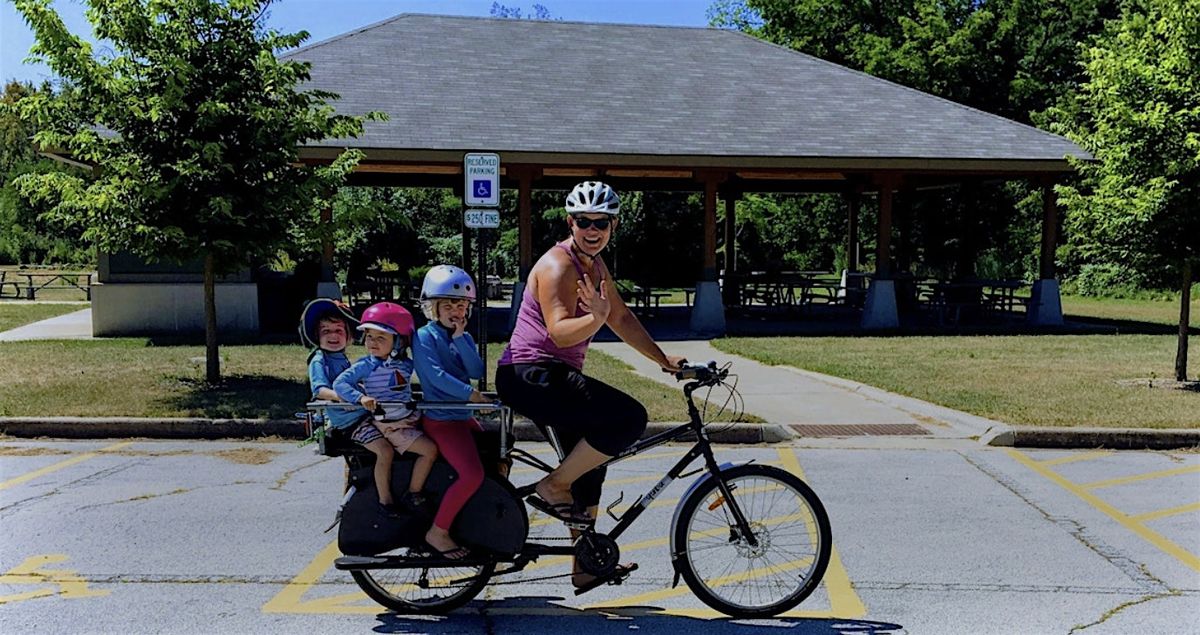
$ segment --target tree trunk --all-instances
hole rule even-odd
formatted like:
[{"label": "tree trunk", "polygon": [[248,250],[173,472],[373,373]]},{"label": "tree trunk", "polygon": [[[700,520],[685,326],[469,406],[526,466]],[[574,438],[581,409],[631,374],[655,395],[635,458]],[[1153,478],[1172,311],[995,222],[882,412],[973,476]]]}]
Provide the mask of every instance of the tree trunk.
[{"label": "tree trunk", "polygon": [[1190,259],[1183,262],[1182,274],[1181,303],[1177,350],[1175,365],[1175,372],[1176,380],[1182,382],[1187,380],[1187,365],[1188,343],[1190,316],[1190,296],[1193,274],[1193,263]]},{"label": "tree trunk", "polygon": [[205,257],[204,276],[204,300],[206,343],[206,378],[208,383],[213,384],[219,383],[221,377],[217,333],[217,325],[215,299],[215,283],[214,258],[210,251]]}]

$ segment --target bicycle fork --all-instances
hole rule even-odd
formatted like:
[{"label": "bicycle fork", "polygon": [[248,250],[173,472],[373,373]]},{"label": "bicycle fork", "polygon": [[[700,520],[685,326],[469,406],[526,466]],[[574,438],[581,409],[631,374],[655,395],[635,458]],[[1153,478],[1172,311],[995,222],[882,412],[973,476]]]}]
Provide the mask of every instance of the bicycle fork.
[{"label": "bicycle fork", "polygon": [[680,499],[675,511],[670,527],[670,557],[674,574],[671,588],[677,587],[682,574],[683,562],[682,546],[676,544],[677,528],[682,510],[691,494],[709,479],[716,479],[717,488],[720,493],[718,498],[712,505],[713,509],[720,505],[725,508],[727,518],[732,517],[729,540],[733,542],[744,539],[751,547],[758,547],[758,542],[744,514],[732,493],[733,489],[725,479],[723,472],[737,465],[728,462],[718,465],[710,447],[706,443],[704,447],[696,446],[684,459],[690,463],[696,455],[703,454],[708,473],[695,481]]}]

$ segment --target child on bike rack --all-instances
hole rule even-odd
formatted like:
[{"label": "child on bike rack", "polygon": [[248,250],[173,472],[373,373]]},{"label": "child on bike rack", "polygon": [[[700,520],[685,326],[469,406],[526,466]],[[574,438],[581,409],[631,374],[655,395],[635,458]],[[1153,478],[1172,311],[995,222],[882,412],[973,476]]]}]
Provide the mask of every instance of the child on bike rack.
[{"label": "child on bike rack", "polygon": [[407,493],[401,498],[401,508],[410,513],[424,513],[425,497],[422,490],[438,453],[436,444],[421,433],[417,426],[421,416],[406,403],[413,401],[409,383],[413,370],[413,363],[406,355],[414,330],[413,316],[404,308],[394,303],[382,302],[371,306],[364,312],[358,330],[364,331],[364,342],[368,353],[339,375],[334,382],[334,390],[342,401],[360,404],[365,410],[354,409],[352,421],[334,428],[354,427],[350,438],[375,454],[374,478],[382,511],[389,516],[399,516],[391,490],[390,476],[394,456],[398,453],[411,452],[419,456],[414,464]]},{"label": "child on bike rack", "polygon": [[[476,287],[468,274],[457,266],[439,265],[432,268],[424,278],[420,297],[423,312],[430,321],[417,332],[414,347],[414,360],[426,402],[455,401],[487,402],[486,397],[472,386],[471,379],[482,379],[485,369],[473,339],[465,330],[472,303],[476,297]],[[454,543],[448,532],[455,518],[483,481],[483,467],[471,432],[482,428],[474,418],[453,409],[430,408],[424,411],[424,432],[435,441],[439,451],[460,477],[446,490],[431,527],[425,537],[427,543],[447,558],[460,559],[468,556],[470,551]]]},{"label": "child on bike rack", "polygon": [[[328,298],[318,298],[308,303],[303,310],[299,329],[303,343],[313,349],[308,358],[308,375],[313,400],[341,401],[333,388],[333,381],[351,365],[345,351],[350,341],[352,331],[359,323],[345,304]],[[343,427],[356,421],[362,415],[346,408],[331,408],[325,416],[333,427]]]}]

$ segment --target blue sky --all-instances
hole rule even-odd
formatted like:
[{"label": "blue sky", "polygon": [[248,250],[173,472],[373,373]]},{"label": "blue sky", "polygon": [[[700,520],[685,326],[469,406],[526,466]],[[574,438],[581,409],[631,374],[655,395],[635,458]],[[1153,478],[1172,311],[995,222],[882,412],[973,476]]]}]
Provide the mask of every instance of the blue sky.
[{"label": "blue sky", "polygon": [[[477,16],[488,16],[494,0],[280,0],[271,11],[270,26],[285,32],[305,30],[311,34],[310,44],[403,13],[424,13]],[[714,0],[540,0],[555,18],[578,21],[688,26],[707,26],[706,11]],[[23,63],[33,42],[33,35],[9,0],[0,0],[0,80],[42,81],[52,76],[46,66]],[[83,0],[55,0],[53,5],[73,33],[91,37],[90,26],[85,19]],[[525,14],[533,14],[532,1],[507,0],[500,4],[519,9]]]}]

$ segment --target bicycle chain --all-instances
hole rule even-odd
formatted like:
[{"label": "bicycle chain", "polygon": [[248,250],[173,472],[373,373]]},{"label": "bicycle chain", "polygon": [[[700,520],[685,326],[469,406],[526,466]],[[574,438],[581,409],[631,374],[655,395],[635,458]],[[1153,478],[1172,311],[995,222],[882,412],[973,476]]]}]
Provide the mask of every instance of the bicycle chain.
[{"label": "bicycle chain", "polygon": [[487,585],[491,586],[517,584],[521,584],[531,582],[549,580],[568,577],[574,575],[574,573],[568,573],[564,574],[537,577],[506,581],[489,581]]}]

